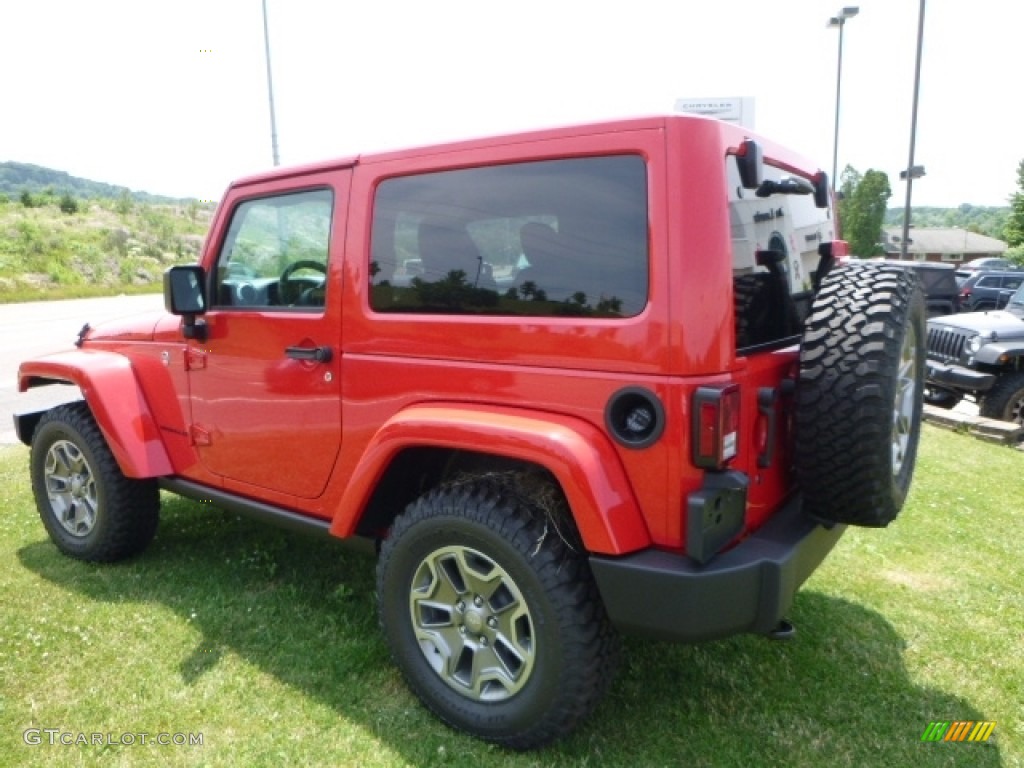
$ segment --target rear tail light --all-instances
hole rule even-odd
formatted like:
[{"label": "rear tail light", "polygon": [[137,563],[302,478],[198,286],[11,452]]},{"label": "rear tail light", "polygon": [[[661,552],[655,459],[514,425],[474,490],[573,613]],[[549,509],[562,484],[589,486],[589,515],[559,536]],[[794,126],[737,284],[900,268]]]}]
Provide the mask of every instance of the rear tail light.
[{"label": "rear tail light", "polygon": [[740,391],[738,383],[718,386],[701,386],[694,392],[693,401],[692,449],[694,465],[702,468],[716,470],[724,469],[737,454],[738,444],[740,404]]}]

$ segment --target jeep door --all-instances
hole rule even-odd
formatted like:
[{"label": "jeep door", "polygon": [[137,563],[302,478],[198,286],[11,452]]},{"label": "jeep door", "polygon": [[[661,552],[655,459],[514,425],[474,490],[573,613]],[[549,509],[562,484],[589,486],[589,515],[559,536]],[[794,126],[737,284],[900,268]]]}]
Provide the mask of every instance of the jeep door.
[{"label": "jeep door", "polygon": [[[328,300],[340,285],[344,206],[351,172],[344,170],[302,178],[302,187],[282,191],[262,191],[268,184],[231,190],[224,209],[229,212],[210,235],[217,260],[208,266],[211,299],[206,317],[207,339],[191,342],[189,370],[193,439],[204,467],[224,479],[225,486],[244,493],[253,486],[298,498],[315,498],[323,492],[340,447],[341,425],[339,360],[340,312]],[[338,256],[331,260],[332,243],[337,243]]]}]

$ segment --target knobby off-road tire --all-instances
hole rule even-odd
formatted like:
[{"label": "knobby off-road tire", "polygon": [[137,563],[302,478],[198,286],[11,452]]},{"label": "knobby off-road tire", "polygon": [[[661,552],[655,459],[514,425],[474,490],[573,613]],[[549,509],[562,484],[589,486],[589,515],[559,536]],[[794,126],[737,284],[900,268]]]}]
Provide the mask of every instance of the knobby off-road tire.
[{"label": "knobby off-road tire", "polygon": [[925,304],[917,276],[902,268],[876,265],[854,265],[832,271],[824,280],[805,325],[800,354],[800,369],[796,395],[796,471],[804,496],[804,509],[814,517],[830,521],[883,528],[899,514],[909,489],[916,458],[921,422],[925,356]]},{"label": "knobby off-road tire", "polygon": [[783,334],[781,330],[781,316],[773,289],[771,275],[765,272],[736,276],[733,281],[735,330],[738,348],[744,348],[780,338]]},{"label": "knobby off-road tire", "polygon": [[41,418],[33,434],[30,458],[30,471],[36,504],[43,523],[51,539],[64,554],[81,560],[111,562],[142,552],[152,539],[157,528],[159,513],[159,491],[155,480],[130,479],[123,475],[86,404],[74,403],[53,408]]},{"label": "knobby off-road tire", "polygon": [[565,735],[590,713],[610,683],[618,646],[581,549],[566,543],[557,523],[510,486],[484,479],[434,489],[415,502],[398,518],[382,548],[376,575],[380,620],[395,661],[413,692],[444,722],[476,736],[515,749],[535,748]]},{"label": "knobby off-road tire", "polygon": [[1013,422],[1024,426],[1024,372],[1001,376],[992,388],[985,395],[981,402],[979,411],[981,416],[1004,421]]}]

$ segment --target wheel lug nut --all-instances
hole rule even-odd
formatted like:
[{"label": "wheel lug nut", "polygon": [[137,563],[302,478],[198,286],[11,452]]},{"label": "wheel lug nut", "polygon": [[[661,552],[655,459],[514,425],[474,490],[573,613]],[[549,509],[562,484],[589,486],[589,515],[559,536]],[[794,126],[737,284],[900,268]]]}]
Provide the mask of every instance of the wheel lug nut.
[{"label": "wheel lug nut", "polygon": [[498,624],[497,619],[493,617],[489,617],[487,621],[487,625],[492,629],[497,628]]},{"label": "wheel lug nut", "polygon": [[474,604],[478,607],[482,606],[484,601],[482,597],[478,595],[474,598]]},{"label": "wheel lug nut", "polygon": [[487,646],[488,644],[487,638],[484,636],[480,636],[479,641],[480,645],[483,646]]},{"label": "wheel lug nut", "polygon": [[459,632],[464,635],[466,634],[466,630],[465,626],[461,625],[459,627]]},{"label": "wheel lug nut", "polygon": [[457,611],[462,612],[466,611],[465,610],[465,606],[464,602],[461,601],[457,602],[455,608],[456,606]]}]

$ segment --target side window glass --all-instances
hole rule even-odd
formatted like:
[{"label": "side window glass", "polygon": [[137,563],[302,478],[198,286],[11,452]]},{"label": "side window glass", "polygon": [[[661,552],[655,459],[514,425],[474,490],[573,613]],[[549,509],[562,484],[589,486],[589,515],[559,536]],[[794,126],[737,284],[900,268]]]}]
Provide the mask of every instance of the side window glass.
[{"label": "side window glass", "polygon": [[214,305],[220,307],[321,311],[325,303],[326,279],[333,201],[332,191],[320,189],[245,201],[235,208],[218,260],[215,281]]},{"label": "side window glass", "polygon": [[648,286],[647,193],[645,161],[637,154],[542,161],[423,174],[384,180],[375,194],[371,254],[371,305],[375,311],[585,317],[631,317],[646,307]]}]

